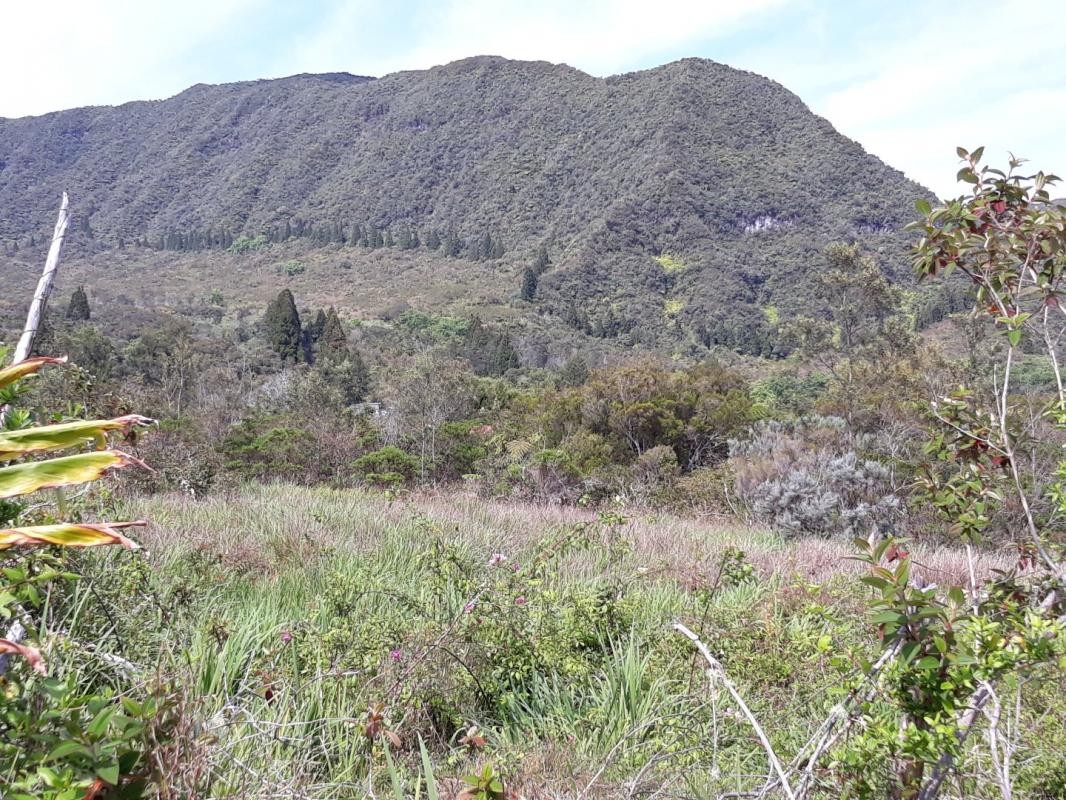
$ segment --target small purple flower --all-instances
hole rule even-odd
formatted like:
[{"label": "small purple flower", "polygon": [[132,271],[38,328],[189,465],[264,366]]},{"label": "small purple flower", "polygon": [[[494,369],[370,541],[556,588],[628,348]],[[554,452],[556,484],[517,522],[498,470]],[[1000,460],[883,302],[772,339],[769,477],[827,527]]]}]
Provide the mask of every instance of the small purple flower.
[{"label": "small purple flower", "polygon": [[476,601],[470,601],[464,605],[463,610],[463,614],[468,614],[472,613],[476,606]]},{"label": "small purple flower", "polygon": [[498,553],[493,553],[488,562],[488,566],[492,567],[497,566],[508,559],[504,554],[496,552]]},{"label": "small purple flower", "polygon": [[393,649],[390,653],[390,657],[393,661],[400,662],[403,658],[403,652],[399,649]]},{"label": "small purple flower", "polygon": [[525,596],[520,596],[515,598],[515,604],[521,606],[527,604],[528,600]]},{"label": "small purple flower", "polygon": [[512,572],[518,572],[520,567],[518,563],[514,561],[511,565]]},{"label": "small purple flower", "polygon": [[283,643],[287,644],[291,642],[293,638],[292,633],[288,631],[284,631],[280,634],[280,638]]}]

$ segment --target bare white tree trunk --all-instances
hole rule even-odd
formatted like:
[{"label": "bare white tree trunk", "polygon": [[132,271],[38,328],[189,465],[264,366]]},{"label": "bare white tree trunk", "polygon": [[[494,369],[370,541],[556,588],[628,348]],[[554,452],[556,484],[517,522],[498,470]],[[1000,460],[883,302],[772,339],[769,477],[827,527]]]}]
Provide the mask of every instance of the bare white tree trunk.
[{"label": "bare white tree trunk", "polygon": [[[69,220],[69,203],[68,194],[63,192],[59,214],[43,272],[36,289],[27,317],[27,321],[16,348],[12,363],[19,363],[30,356],[35,338],[40,327],[46,305],[52,290],[61,250]],[[4,638],[17,644],[25,637],[26,630],[21,621],[16,617],[5,633]],[[0,676],[8,670],[9,654],[0,654]],[[0,427],[2,427],[7,408],[0,408]]]},{"label": "bare white tree trunk", "polygon": [[21,362],[30,356],[34,340],[39,330],[47,302],[52,290],[61,250],[69,220],[69,203],[68,194],[63,192],[61,205],[53,236],[42,275],[38,283],[27,317],[26,324],[18,343],[14,354],[13,363]]}]

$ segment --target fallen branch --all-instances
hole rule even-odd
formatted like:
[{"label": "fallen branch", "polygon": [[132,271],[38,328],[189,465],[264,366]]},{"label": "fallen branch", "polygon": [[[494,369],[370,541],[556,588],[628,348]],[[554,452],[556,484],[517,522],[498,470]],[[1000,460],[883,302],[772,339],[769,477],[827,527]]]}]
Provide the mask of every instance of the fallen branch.
[{"label": "fallen branch", "polygon": [[722,684],[732,697],[752,727],[768,757],[772,769],[775,773],[786,796],[791,800],[797,800],[780,761],[763,729],[726,673],[724,668],[695,633],[680,623],[674,623],[674,629],[692,641],[709,666],[708,675]]}]

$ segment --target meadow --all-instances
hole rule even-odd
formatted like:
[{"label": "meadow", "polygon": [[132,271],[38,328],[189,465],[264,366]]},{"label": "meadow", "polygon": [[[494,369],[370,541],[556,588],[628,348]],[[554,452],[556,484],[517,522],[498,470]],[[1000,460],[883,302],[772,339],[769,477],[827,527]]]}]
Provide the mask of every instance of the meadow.
[{"label": "meadow", "polygon": [[[854,578],[859,569],[848,543],[822,539],[792,539],[740,522],[702,522],[661,515],[487,502],[471,494],[417,493],[402,497],[355,489],[305,488],[281,484],[249,486],[198,501],[176,494],[124,500],[126,516],[151,519],[138,552],[86,553],[83,570],[111,576],[52,611],[54,625],[73,639],[102,630],[86,670],[97,683],[106,674],[128,694],[146,693],[173,707],[183,721],[157,750],[172,796],[333,798],[455,796],[488,766],[514,797],[740,796],[759,791],[766,779],[766,756],[734,703],[672,624],[681,621],[709,643],[781,754],[798,751],[840,696],[841,678],[878,650]],[[1025,695],[1054,703],[1045,714],[1026,702],[1023,775],[1038,783],[1055,770],[1065,731],[1059,686],[1024,685]],[[945,583],[967,580],[968,558],[958,547],[916,549],[914,570]],[[1010,566],[1007,554],[983,553],[975,563],[980,576]],[[982,797],[982,775],[963,784]]]}]

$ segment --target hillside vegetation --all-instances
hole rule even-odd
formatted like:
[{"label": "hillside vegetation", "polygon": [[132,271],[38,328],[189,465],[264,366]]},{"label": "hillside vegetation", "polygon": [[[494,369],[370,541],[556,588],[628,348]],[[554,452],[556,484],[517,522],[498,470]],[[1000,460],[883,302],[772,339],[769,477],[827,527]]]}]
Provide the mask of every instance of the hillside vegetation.
[{"label": "hillside vegetation", "polygon": [[[915,198],[931,195],[841,135],[783,87],[762,77],[702,59],[687,59],[650,70],[600,79],[561,65],[480,56],[428,70],[369,79],[345,75],[313,75],[219,86],[196,86],[169,100],[73,110],[0,123],[0,238],[11,256],[44,239],[61,189],[76,197],[77,245],[83,252],[138,244],[172,250],[230,248],[263,235],[263,244],[305,237],[320,243],[394,247],[420,254],[427,273],[446,269],[448,259],[488,263],[518,296],[527,267],[541,274],[530,300],[581,333],[650,343],[683,342],[698,349],[719,345],[767,356],[782,347],[774,332],[762,330],[766,306],[794,309],[820,300],[801,291],[819,252],[830,240],[863,237],[883,255],[881,268],[897,281],[908,275],[900,229]],[[164,269],[190,274],[196,259],[164,262],[147,258],[127,288]],[[358,294],[359,280],[337,281],[333,303]],[[484,283],[469,263],[455,281],[465,289]],[[399,295],[414,285],[398,277],[389,286]],[[101,279],[104,261],[97,261],[92,283]]]}]

